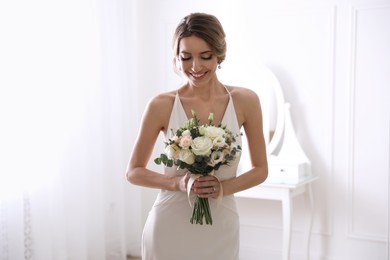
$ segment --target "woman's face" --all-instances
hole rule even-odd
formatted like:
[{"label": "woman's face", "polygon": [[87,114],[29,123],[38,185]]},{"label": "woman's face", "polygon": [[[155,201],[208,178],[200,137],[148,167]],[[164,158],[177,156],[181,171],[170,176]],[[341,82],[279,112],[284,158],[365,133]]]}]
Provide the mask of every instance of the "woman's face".
[{"label": "woman's face", "polygon": [[197,84],[207,82],[207,81],[216,77],[216,71],[218,64],[218,58],[212,51],[206,42],[202,39],[198,37],[194,36],[191,36],[180,39],[178,59],[181,72],[188,78],[191,83]]}]

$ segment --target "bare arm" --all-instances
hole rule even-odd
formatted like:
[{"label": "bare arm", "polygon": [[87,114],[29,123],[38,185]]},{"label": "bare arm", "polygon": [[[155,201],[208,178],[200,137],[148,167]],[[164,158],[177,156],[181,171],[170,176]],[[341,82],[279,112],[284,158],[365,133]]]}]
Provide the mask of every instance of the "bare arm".
[{"label": "bare arm", "polygon": [[171,110],[173,103],[173,98],[168,94],[164,94],[156,97],[150,101],[144,113],[142,120],[140,129],[127,168],[126,175],[129,182],[133,184],[153,188],[164,189],[166,190],[185,191],[185,186],[186,178],[182,176],[169,176],[155,172],[146,168],[148,162],[151,156],[152,152],[160,131],[166,129],[168,123]]},{"label": "bare arm", "polygon": [[248,171],[235,178],[228,180],[222,182],[224,195],[229,195],[252,187],[264,182],[268,175],[268,168],[265,142],[263,134],[263,128],[261,107],[259,99],[257,95],[253,91],[245,89],[238,89],[237,95],[234,96],[234,100],[237,114],[240,122],[243,126],[247,137],[250,157],[252,168]]}]

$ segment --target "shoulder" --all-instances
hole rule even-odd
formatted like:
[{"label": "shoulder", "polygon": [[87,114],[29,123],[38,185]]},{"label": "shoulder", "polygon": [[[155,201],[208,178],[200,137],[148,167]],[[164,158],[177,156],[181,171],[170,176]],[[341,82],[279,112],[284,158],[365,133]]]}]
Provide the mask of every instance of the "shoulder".
[{"label": "shoulder", "polygon": [[150,108],[159,109],[157,110],[162,109],[166,107],[170,107],[173,105],[177,90],[176,92],[176,90],[168,92],[162,93],[161,93],[151,98],[148,103],[148,107]]},{"label": "shoulder", "polygon": [[257,94],[252,90],[248,88],[235,86],[227,86],[227,87],[230,92],[235,103],[243,105],[247,105],[249,106],[253,104],[253,103],[257,103],[259,102],[259,98]]},{"label": "shoulder", "polygon": [[170,117],[176,94],[176,91],[172,91],[168,92],[162,93],[151,98],[148,103],[145,110],[144,115],[144,119],[149,126],[154,125],[161,130],[166,129]]},{"label": "shoulder", "polygon": [[252,90],[248,88],[235,86],[226,86],[231,94],[233,101],[237,117],[240,125],[245,125],[246,122],[252,118],[256,118],[261,117],[261,111],[260,100],[257,94]]}]

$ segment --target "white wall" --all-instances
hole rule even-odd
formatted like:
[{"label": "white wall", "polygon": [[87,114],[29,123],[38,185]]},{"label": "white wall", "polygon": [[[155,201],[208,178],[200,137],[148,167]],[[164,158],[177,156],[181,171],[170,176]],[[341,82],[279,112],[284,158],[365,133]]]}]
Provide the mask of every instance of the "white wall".
[{"label": "white wall", "polygon": [[[287,101],[291,103],[292,118],[300,143],[312,162],[314,171],[321,179],[313,186],[316,206],[311,249],[311,259],[354,260],[379,259],[390,259],[388,250],[389,234],[388,230],[390,142],[390,75],[390,1],[369,0],[297,1],[293,4],[286,0],[272,1],[162,1],[144,0],[128,6],[130,24],[137,22],[130,39],[135,54],[134,59],[137,69],[134,82],[137,86],[137,106],[133,108],[132,125],[137,125],[140,114],[149,98],[157,93],[177,87],[180,81],[172,71],[170,43],[174,28],[182,17],[191,12],[200,11],[213,13],[221,20],[227,33],[228,47],[226,66],[236,66],[242,69],[264,63],[273,71],[280,81]],[[241,220],[242,240],[242,253],[246,260],[262,256],[266,259],[281,259],[281,209],[277,202],[238,199]],[[157,191],[129,186],[128,216],[139,220],[128,231],[130,252],[137,252],[143,223]],[[301,259],[303,253],[300,243],[304,226],[303,201],[298,198],[294,201],[292,259]]]}]

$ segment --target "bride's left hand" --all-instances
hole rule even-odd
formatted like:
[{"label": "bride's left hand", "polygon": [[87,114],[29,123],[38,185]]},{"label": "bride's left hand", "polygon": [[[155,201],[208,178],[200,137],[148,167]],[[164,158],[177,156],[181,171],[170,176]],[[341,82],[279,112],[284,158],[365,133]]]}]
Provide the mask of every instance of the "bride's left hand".
[{"label": "bride's left hand", "polygon": [[196,179],[192,187],[192,192],[196,194],[198,197],[203,198],[214,198],[214,199],[218,198],[221,191],[220,183],[218,179],[214,176],[202,176]]}]

